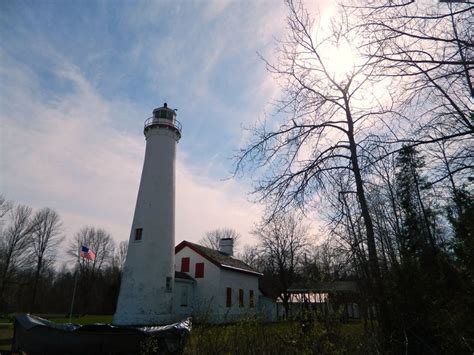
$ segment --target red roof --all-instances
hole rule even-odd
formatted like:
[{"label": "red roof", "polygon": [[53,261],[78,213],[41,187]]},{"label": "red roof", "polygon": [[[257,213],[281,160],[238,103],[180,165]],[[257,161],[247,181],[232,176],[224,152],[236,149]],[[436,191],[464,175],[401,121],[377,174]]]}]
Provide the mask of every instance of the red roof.
[{"label": "red roof", "polygon": [[187,241],[183,241],[175,247],[175,254],[177,253],[186,247],[188,247],[192,250],[206,259],[220,268],[233,271],[256,275],[256,276],[263,275],[242,261],[234,258],[226,254],[214,249],[209,248],[193,243]]}]

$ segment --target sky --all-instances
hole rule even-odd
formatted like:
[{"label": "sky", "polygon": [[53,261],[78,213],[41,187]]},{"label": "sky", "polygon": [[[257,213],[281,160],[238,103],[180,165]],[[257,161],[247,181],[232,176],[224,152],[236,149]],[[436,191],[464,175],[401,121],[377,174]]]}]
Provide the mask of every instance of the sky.
[{"label": "sky", "polygon": [[283,2],[275,0],[209,1],[180,0],[176,1],[0,1],[0,130],[0,191],[8,200],[35,208],[51,207],[61,215],[65,237],[70,238],[82,227],[88,225],[103,228],[118,241],[128,240],[143,162],[145,146],[143,123],[153,110],[165,102],[176,111],[183,127],[182,138],[178,145],[176,193],[176,244],[183,240],[198,241],[206,231],[224,227],[233,228],[243,236],[243,244],[255,244],[251,231],[263,212],[263,207],[252,202],[250,177],[231,179],[234,151],[245,144],[247,132],[242,129],[266,117],[272,109],[271,102],[280,95],[279,85],[265,69],[265,65],[257,53],[272,60],[276,41],[285,31],[286,8]]}]

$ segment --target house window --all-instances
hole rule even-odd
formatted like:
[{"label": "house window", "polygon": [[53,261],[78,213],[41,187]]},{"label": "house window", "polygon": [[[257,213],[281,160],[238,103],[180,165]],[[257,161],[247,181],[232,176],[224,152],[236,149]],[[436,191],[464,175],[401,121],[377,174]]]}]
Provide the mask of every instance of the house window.
[{"label": "house window", "polygon": [[239,307],[244,307],[244,293],[243,289],[239,289]]},{"label": "house window", "polygon": [[143,228],[136,228],[135,231],[135,241],[140,241],[142,240],[142,236]]},{"label": "house window", "polygon": [[253,290],[249,290],[249,307],[255,307],[254,296],[254,292]]},{"label": "house window", "polygon": [[181,272],[189,272],[190,260],[190,258],[188,257],[183,257],[181,260]]},{"label": "house window", "polygon": [[227,289],[226,287],[226,307],[231,307],[232,305],[232,289],[228,287]]},{"label": "house window", "polygon": [[188,290],[186,285],[183,285],[181,291],[181,302],[180,306],[183,307],[187,307],[188,305]]},{"label": "house window", "polygon": [[203,278],[204,276],[204,263],[196,263],[195,274],[195,278]]}]

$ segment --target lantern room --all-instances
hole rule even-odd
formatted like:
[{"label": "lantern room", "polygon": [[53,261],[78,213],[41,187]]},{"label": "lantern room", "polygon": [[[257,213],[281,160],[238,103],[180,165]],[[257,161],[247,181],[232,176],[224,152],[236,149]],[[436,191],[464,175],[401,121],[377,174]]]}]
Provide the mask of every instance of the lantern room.
[{"label": "lantern room", "polygon": [[175,131],[178,135],[178,140],[181,136],[181,126],[180,122],[176,120],[176,110],[169,108],[166,102],[165,102],[162,107],[156,108],[153,111],[153,116],[149,118],[145,121],[144,130],[144,134],[149,129],[153,127],[166,128]]}]

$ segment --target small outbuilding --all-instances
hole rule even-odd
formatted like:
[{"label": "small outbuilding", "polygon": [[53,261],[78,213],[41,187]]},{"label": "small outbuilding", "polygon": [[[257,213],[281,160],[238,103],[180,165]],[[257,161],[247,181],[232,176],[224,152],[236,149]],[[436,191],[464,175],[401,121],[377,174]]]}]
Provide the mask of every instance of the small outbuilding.
[{"label": "small outbuilding", "polygon": [[[353,281],[331,281],[327,282],[316,282],[310,285],[295,285],[288,289],[289,296],[289,317],[299,317],[310,313],[316,316],[319,314],[324,315],[333,314],[338,311],[341,317],[346,320],[351,319],[360,319],[361,315],[360,302],[360,291],[357,282]],[[282,300],[280,298],[277,302],[277,308],[278,318],[284,318],[285,314]]]}]

